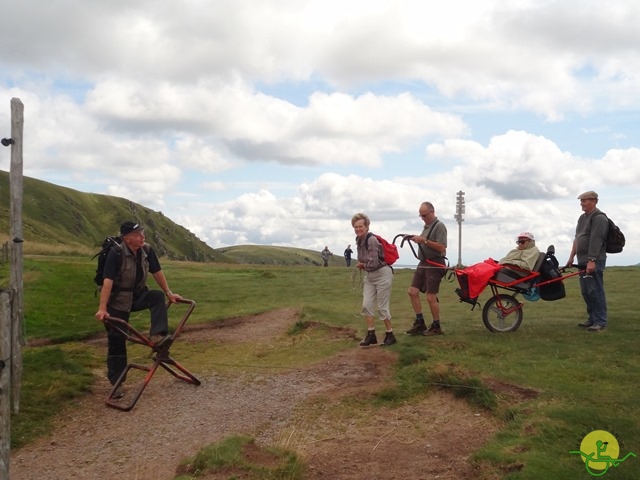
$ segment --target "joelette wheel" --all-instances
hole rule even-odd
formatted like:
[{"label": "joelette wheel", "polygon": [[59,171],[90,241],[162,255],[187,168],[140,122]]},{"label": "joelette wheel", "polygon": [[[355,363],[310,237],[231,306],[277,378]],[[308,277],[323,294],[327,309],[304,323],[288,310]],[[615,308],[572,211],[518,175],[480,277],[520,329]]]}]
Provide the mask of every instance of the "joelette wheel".
[{"label": "joelette wheel", "polygon": [[493,332],[508,332],[517,330],[521,323],[523,318],[522,303],[518,302],[514,296],[505,294],[498,294],[487,301],[484,305],[482,315],[484,323],[487,329]]}]

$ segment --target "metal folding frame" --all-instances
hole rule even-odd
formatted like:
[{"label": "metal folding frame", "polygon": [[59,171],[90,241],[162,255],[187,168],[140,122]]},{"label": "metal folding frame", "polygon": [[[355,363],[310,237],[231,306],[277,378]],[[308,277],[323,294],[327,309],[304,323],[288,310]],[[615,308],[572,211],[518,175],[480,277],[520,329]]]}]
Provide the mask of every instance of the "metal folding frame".
[{"label": "metal folding frame", "polygon": [[[153,362],[150,366],[133,363],[129,363],[109,392],[105,401],[107,406],[123,411],[130,411],[135,405],[158,368],[161,367],[178,379],[197,386],[202,382],[178,362],[170,356],[170,348],[180,333],[195,307],[195,301],[186,299],[182,299],[177,302],[190,305],[175,330],[161,347],[156,347],[151,340],[123,319],[109,316],[105,317],[104,323],[125,337],[128,341],[149,347],[152,351],[151,355]],[[124,403],[122,400],[114,398],[114,394],[124,382],[130,369],[146,371],[147,373],[128,403]],[[172,304],[168,303],[167,308]]]}]

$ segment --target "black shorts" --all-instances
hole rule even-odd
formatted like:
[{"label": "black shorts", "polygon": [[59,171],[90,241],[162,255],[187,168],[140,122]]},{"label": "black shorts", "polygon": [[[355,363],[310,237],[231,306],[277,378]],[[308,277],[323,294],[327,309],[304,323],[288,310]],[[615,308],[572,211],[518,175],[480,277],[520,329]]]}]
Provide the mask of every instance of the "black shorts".
[{"label": "black shorts", "polygon": [[[412,281],[411,286],[423,293],[430,293],[435,294],[439,293],[439,287],[442,279],[446,273],[445,262],[444,258],[434,258],[429,260],[429,264],[425,261],[420,262],[414,274]],[[439,268],[431,262],[441,264],[444,268]]]}]

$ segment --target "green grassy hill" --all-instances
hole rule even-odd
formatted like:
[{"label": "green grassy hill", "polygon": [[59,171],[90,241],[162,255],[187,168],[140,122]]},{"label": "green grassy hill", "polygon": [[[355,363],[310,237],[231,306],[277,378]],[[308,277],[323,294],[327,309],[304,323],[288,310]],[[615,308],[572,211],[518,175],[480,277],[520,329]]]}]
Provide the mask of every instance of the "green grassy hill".
[{"label": "green grassy hill", "polygon": [[[24,249],[26,253],[65,253],[86,253],[98,251],[106,235],[117,235],[120,223],[129,219],[143,224],[147,229],[147,240],[154,248],[160,256],[178,260],[201,261],[232,261],[214,250],[182,226],[178,225],[162,214],[123,198],[105,195],[80,192],[72,189],[59,186],[40,180],[24,177],[23,182],[23,223]],[[9,230],[9,173],[0,170],[0,230],[3,238],[8,238]]]},{"label": "green grassy hill", "polygon": [[[161,257],[177,260],[207,262],[282,265],[303,265],[318,266],[322,264],[320,253],[310,250],[273,246],[244,245],[213,249],[189,231],[158,212],[126,199],[107,195],[86,193],[24,176],[23,183],[23,221],[24,252],[28,254],[69,254],[92,255],[98,251],[106,235],[117,235],[119,226],[124,221],[130,219],[145,225],[147,240]],[[0,171],[0,242],[7,241],[9,234],[9,172]],[[338,256],[329,261],[331,265],[343,265],[342,257]]]},{"label": "green grassy hill", "polygon": [[[323,265],[323,261],[320,253],[312,250],[291,247],[248,245],[241,245],[217,249],[217,251],[241,264],[281,265],[288,266],[300,265],[319,266]],[[344,261],[342,257],[334,255],[328,263],[332,266],[337,265],[344,266]]]}]

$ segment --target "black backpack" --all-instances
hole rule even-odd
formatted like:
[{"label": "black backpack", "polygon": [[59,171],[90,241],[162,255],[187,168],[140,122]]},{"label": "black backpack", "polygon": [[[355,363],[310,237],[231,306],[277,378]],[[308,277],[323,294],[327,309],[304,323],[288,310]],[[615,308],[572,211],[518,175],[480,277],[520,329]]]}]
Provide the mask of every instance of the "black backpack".
[{"label": "black backpack", "polygon": [[98,258],[97,265],[96,274],[94,278],[94,283],[100,288],[103,284],[104,279],[103,276],[103,272],[107,257],[112,248],[116,247],[118,252],[119,252],[121,248],[122,238],[118,236],[107,236],[103,242],[101,251],[92,257],[92,259]]},{"label": "black backpack", "polygon": [[603,212],[599,212],[596,214],[604,214],[608,221],[608,231],[607,235],[605,239],[606,247],[606,253],[610,253],[613,254],[622,252],[625,245],[626,240],[624,234],[616,224]]},{"label": "black backpack", "polygon": [[554,253],[555,249],[550,246],[545,256],[544,260],[539,269],[540,277],[539,283],[544,283],[545,281],[556,280],[537,287],[541,299],[547,301],[552,301],[564,298],[566,295],[565,287],[561,278],[562,274],[559,268],[559,263]]}]

